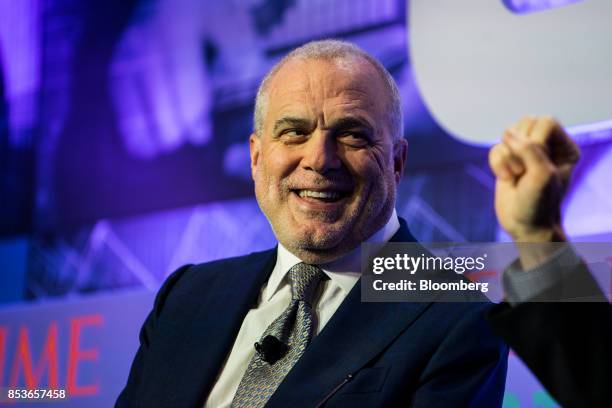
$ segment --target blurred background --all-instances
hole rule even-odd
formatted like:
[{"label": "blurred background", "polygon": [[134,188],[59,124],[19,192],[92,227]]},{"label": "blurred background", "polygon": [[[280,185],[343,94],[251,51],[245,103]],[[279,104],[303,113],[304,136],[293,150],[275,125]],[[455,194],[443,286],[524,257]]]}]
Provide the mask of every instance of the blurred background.
[{"label": "blurred background", "polygon": [[[310,40],[333,37],[352,41],[379,59],[395,77],[402,92],[406,138],[409,142],[408,165],[396,208],[419,240],[487,242],[507,240],[496,223],[493,207],[494,180],[487,163],[488,147],[475,145],[447,132],[433,119],[420,94],[410,57],[408,5],[405,0],[102,0],[0,0],[0,388],[63,388],[73,396],[56,406],[109,407],[123,386],[138,342],[138,331],[163,280],[177,267],[269,248],[276,244],[268,224],[256,205],[250,175],[248,145],[256,89],[265,72],[289,50]],[[574,240],[612,242],[612,130],[599,126],[595,132],[583,126],[573,133],[584,153],[564,208],[567,229]],[[551,407],[556,405],[515,356],[511,356],[505,407]],[[530,14],[577,1],[504,0],[508,12]]]}]

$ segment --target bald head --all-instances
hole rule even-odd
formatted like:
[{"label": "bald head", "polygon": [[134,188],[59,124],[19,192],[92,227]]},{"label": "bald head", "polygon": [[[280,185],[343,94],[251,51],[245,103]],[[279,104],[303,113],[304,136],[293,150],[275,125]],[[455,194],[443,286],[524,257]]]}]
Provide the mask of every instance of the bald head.
[{"label": "bald head", "polygon": [[395,141],[403,136],[403,123],[400,98],[397,86],[393,78],[380,62],[355,45],[350,43],[336,40],[323,40],[310,42],[290,52],[267,73],[261,83],[256,96],[254,118],[254,131],[260,137],[263,130],[263,125],[268,106],[269,88],[275,75],[290,61],[299,60],[319,60],[332,61],[340,65],[346,64],[350,66],[363,61],[371,65],[379,76],[384,89],[382,93],[387,114],[385,125]]}]

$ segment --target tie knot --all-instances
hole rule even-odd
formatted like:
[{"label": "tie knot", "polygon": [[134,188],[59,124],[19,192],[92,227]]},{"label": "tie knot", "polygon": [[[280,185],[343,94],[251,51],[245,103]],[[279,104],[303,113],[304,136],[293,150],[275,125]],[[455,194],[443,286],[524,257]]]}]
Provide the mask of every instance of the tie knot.
[{"label": "tie knot", "polygon": [[288,273],[288,278],[291,286],[292,294],[292,300],[304,301],[309,304],[311,304],[317,288],[320,281],[324,278],[324,274],[322,270],[316,266],[304,263],[299,263],[291,268]]}]

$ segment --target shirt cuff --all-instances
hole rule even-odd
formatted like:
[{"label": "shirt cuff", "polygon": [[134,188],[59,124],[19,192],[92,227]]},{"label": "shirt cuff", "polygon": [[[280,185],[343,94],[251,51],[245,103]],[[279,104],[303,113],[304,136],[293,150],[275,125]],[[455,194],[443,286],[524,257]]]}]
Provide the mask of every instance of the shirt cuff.
[{"label": "shirt cuff", "polygon": [[558,250],[543,264],[533,269],[526,271],[522,270],[519,260],[515,260],[504,272],[503,277],[503,283],[506,294],[506,300],[513,306],[520,303],[526,302],[537,297],[553,287],[563,280],[583,262],[573,249],[569,243]]}]

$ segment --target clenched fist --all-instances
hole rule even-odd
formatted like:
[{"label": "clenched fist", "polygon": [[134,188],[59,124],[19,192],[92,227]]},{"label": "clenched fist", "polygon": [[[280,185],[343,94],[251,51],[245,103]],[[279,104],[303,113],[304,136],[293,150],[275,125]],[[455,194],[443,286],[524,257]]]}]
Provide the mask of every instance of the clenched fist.
[{"label": "clenched fist", "polygon": [[578,147],[553,117],[525,117],[505,131],[502,140],[490,150],[489,163],[496,177],[495,198],[495,207],[498,220],[502,227],[508,232],[515,242],[541,242],[564,241],[565,237],[561,224],[561,202],[568,186],[573,169],[580,155]]}]

